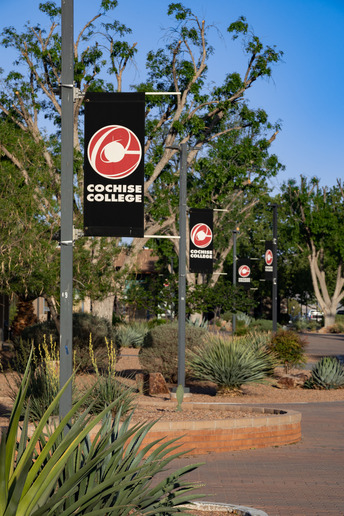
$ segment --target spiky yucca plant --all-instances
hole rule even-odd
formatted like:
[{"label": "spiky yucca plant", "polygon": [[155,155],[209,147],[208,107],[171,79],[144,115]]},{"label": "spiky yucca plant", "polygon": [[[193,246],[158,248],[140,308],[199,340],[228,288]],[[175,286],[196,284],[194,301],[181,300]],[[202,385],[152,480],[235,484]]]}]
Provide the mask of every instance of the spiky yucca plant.
[{"label": "spiky yucca plant", "polygon": [[208,337],[206,342],[202,343],[198,348],[188,354],[188,364],[193,375],[200,380],[206,380],[214,382],[218,387],[220,392],[238,390],[244,384],[251,382],[260,382],[273,372],[275,361],[273,356],[266,347],[257,345],[249,345],[247,338],[233,339],[215,335]]},{"label": "spiky yucca plant", "polygon": [[[185,453],[176,451],[178,447],[174,440],[166,442],[159,441],[142,447],[143,439],[154,423],[140,424],[130,428],[130,417],[120,426],[119,416],[111,423],[111,404],[96,417],[90,418],[88,411],[76,415],[90,394],[86,393],[63,419],[50,432],[47,425],[49,418],[67,386],[63,387],[36,426],[32,436],[28,438],[29,407],[22,423],[20,421],[29,379],[30,364],[28,363],[10,419],[7,431],[2,434],[0,442],[0,516],[100,515],[146,515],[183,513],[182,506],[198,496],[190,492],[196,487],[180,478],[198,465],[190,465],[170,473],[163,479],[161,474],[174,458],[178,458]],[[102,420],[102,424],[92,443],[89,436]],[[18,425],[21,424],[21,432],[18,439]],[[158,473],[160,478],[152,483]],[[64,431],[70,423],[69,431]]]},{"label": "spiky yucca plant", "polygon": [[335,357],[324,357],[316,363],[313,367],[311,377],[305,382],[304,387],[308,388],[319,389],[333,389],[340,388],[344,386],[344,369],[342,365],[339,360]]},{"label": "spiky yucca plant", "polygon": [[134,322],[127,325],[123,324],[118,326],[116,330],[116,344],[121,347],[127,347],[138,348],[142,346],[144,342],[144,339],[149,330],[148,324],[144,322]]}]

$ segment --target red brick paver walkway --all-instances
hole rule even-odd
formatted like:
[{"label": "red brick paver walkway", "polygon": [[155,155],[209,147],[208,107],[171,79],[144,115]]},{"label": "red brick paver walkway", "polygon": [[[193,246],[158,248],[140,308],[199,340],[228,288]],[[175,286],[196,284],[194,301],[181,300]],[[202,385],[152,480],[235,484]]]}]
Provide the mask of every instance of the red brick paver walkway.
[{"label": "red brick paver walkway", "polygon": [[[344,516],[344,402],[277,405],[279,408],[287,407],[302,412],[302,442],[292,445],[279,447],[200,456],[196,457],[197,461],[206,462],[189,477],[205,484],[201,492],[212,494],[210,500],[253,507],[264,511],[270,516]],[[317,359],[324,355],[344,355],[344,335],[310,335],[308,350]]]},{"label": "red brick paver walkway", "polygon": [[303,441],[295,445],[257,450],[198,456],[197,460],[207,462],[193,473],[192,479],[206,484],[202,491],[211,494],[214,501],[248,506],[263,510],[271,516],[344,516],[344,402],[293,405],[294,409],[302,412]]}]

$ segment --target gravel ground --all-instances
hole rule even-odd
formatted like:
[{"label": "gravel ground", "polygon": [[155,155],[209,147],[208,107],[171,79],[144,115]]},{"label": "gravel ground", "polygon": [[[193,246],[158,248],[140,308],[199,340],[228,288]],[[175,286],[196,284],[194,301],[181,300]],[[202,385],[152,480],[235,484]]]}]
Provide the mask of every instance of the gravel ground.
[{"label": "gravel ground", "polygon": [[[277,379],[285,374],[282,368],[277,368],[276,377],[268,380],[263,384],[252,384],[244,386],[241,391],[230,395],[222,395],[216,394],[215,386],[210,383],[194,383],[190,385],[191,393],[184,398],[182,411],[176,411],[176,399],[170,399],[168,395],[145,396],[137,394],[135,400],[137,407],[135,414],[135,420],[159,419],[171,421],[213,419],[215,413],[202,407],[202,403],[217,403],[219,408],[216,412],[216,418],[220,419],[232,417],[251,417],[255,415],[247,405],[261,404],[278,408],[278,404],[292,403],[307,403],[337,401],[344,401],[344,389],[324,391],[320,390],[308,390],[300,387],[292,388],[279,388]],[[139,350],[131,349],[124,349],[117,365],[118,372],[125,375],[124,382],[135,387],[134,375],[141,369],[137,354]],[[4,417],[12,405],[9,384],[14,385],[13,375],[8,374],[6,379],[4,374],[0,374],[0,426],[5,425],[8,420]],[[93,375],[83,375],[78,377],[78,385],[82,388],[95,380]],[[221,411],[222,403],[240,405],[240,411],[230,412]],[[187,407],[189,402],[201,404],[198,409]],[[309,374],[298,370],[292,370],[290,375]]]}]

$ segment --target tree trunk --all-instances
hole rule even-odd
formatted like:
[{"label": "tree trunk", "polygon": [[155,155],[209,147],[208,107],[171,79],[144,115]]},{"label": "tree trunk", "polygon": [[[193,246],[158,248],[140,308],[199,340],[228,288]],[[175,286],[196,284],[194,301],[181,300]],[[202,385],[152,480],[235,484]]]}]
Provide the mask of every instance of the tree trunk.
[{"label": "tree trunk", "polygon": [[325,312],[324,317],[324,326],[327,327],[333,326],[335,323],[335,313],[327,314]]},{"label": "tree trunk", "polygon": [[111,323],[112,323],[113,312],[114,306],[115,295],[110,295],[104,299],[100,301],[101,300],[92,301],[92,313],[97,316],[102,317],[106,319]]},{"label": "tree trunk", "polygon": [[316,252],[313,245],[312,254],[308,256],[315,295],[320,306],[324,314],[324,326],[326,327],[334,325],[337,306],[344,297],[343,284],[344,286],[344,279],[342,276],[342,269],[341,264],[337,270],[337,277],[334,291],[331,297],[328,291],[326,282],[325,271],[320,269],[318,261],[320,251]]},{"label": "tree trunk", "polygon": [[55,324],[59,334],[60,334],[60,319],[59,315],[55,298],[51,296],[52,297],[45,295],[43,296],[46,301],[50,311],[51,316]]}]

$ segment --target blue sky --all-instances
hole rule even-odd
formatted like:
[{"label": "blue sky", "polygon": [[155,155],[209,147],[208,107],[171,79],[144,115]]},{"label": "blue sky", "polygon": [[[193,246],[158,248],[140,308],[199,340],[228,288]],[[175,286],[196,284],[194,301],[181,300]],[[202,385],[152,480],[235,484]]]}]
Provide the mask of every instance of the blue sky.
[{"label": "blue sky", "polygon": [[[233,43],[226,31],[228,25],[242,15],[246,17],[250,26],[265,44],[274,45],[284,52],[283,62],[274,67],[272,79],[255,86],[250,95],[251,107],[263,107],[268,113],[271,121],[281,120],[282,130],[273,145],[273,150],[286,168],[272,183],[277,190],[280,184],[288,178],[297,178],[302,174],[308,177],[315,175],[321,179],[321,184],[330,186],[336,183],[336,178],[343,178],[344,148],[344,131],[343,127],[344,111],[343,93],[344,73],[343,59],[344,39],[344,0],[285,0],[281,2],[269,0],[186,0],[183,4],[191,9],[208,24],[218,27],[211,30],[211,42],[215,49],[215,53],[211,60],[209,79],[220,83],[227,72],[243,70],[245,64],[239,42]],[[116,18],[133,29],[133,33],[129,38],[132,42],[137,41],[139,52],[136,59],[136,67],[131,68],[125,82],[128,92],[130,84],[145,80],[144,62],[147,51],[165,45],[164,30],[172,24],[166,13],[169,0],[119,0],[119,5],[115,12]],[[20,29],[29,18],[31,22],[44,20],[38,11],[38,0],[0,0],[1,27],[12,25]],[[74,0],[75,20],[75,34],[89,16],[95,13],[96,0]],[[0,67],[7,68],[10,55],[2,49]]]}]

